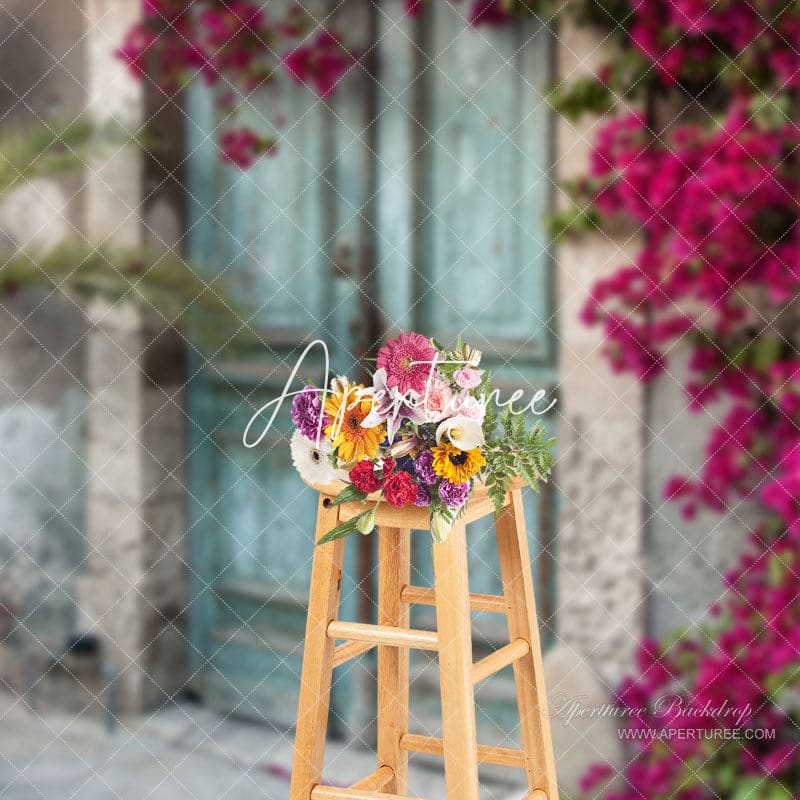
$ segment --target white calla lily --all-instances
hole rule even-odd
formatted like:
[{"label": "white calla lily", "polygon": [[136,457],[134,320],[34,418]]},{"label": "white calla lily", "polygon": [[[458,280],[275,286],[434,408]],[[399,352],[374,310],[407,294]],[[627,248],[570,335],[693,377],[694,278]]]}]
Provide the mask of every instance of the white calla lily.
[{"label": "white calla lily", "polygon": [[465,416],[455,416],[441,422],[438,426],[436,432],[436,442],[440,445],[443,438],[461,450],[470,450],[484,445],[485,441],[480,423]]}]

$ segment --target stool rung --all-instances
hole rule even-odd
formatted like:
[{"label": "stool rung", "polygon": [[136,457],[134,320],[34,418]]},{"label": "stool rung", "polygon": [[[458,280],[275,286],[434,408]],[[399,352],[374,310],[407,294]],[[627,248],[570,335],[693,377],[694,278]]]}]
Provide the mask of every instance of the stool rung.
[{"label": "stool rung", "polygon": [[[503,596],[474,593],[470,593],[470,602],[471,610],[493,613],[506,614],[509,607],[507,602]],[[431,588],[408,585],[401,590],[401,601],[410,604],[435,606],[435,591]]]},{"label": "stool rung", "polygon": [[356,790],[349,788],[334,787],[321,785],[316,785],[311,792],[311,800],[422,800],[419,798],[410,797],[365,790]]},{"label": "stool rung", "polygon": [[329,623],[327,630],[327,636],[332,639],[350,640],[369,643],[373,645],[383,645],[430,650],[438,650],[439,645],[438,636],[435,632],[415,629],[408,629],[335,620]]},{"label": "stool rung", "polygon": [[525,639],[518,638],[508,644],[491,653],[473,665],[473,682],[477,683],[487,678],[520,658],[528,654],[530,650],[529,644]]},{"label": "stool rung", "polygon": [[548,795],[543,790],[537,789],[528,795],[524,800],[548,800]]},{"label": "stool rung", "polygon": [[368,642],[349,641],[334,648],[334,652],[333,667],[335,668],[371,650],[376,645]]},{"label": "stool rung", "polygon": [[374,772],[353,784],[348,788],[351,790],[359,790],[380,791],[384,789],[394,777],[394,770],[390,767],[385,765],[380,767]]},{"label": "stool rung", "polygon": [[[526,757],[523,751],[514,749],[477,744],[478,760],[483,763],[489,763],[524,769],[526,768]],[[400,748],[405,751],[444,756],[444,746],[441,738],[412,734],[402,734],[400,741]],[[541,800],[534,797],[533,800]]]}]

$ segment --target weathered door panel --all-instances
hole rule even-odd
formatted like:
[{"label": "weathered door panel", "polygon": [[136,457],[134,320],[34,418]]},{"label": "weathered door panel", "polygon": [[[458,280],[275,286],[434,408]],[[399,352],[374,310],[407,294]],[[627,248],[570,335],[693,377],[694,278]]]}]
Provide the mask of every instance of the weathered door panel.
[{"label": "weathered door panel", "polygon": [[[240,336],[216,354],[196,355],[190,391],[190,532],[193,596],[189,614],[194,684],[208,702],[224,711],[258,717],[280,725],[292,725],[296,711],[316,506],[315,494],[300,481],[290,462],[288,440],[291,428],[287,401],[269,436],[255,449],[244,448],[241,437],[251,415],[262,405],[279,396],[300,353],[314,339],[326,340],[333,370],[344,371],[358,358],[359,306],[358,274],[341,263],[342,252],[350,250],[355,270],[360,269],[364,223],[361,211],[367,189],[361,143],[343,144],[342,128],[362,127],[357,76],[330,106],[283,77],[243,106],[241,120],[263,129],[278,116],[285,116],[278,153],[246,172],[219,163],[213,135],[218,123],[208,91],[199,87],[191,93],[189,137],[190,255],[213,278],[223,279],[243,309]],[[338,727],[345,727],[352,711],[352,681],[345,676],[336,681],[333,702]],[[321,354],[315,349],[299,374],[320,383],[323,378]],[[355,590],[347,583],[343,591],[345,613],[356,602]],[[349,558],[348,575],[355,575],[355,555]]]}]

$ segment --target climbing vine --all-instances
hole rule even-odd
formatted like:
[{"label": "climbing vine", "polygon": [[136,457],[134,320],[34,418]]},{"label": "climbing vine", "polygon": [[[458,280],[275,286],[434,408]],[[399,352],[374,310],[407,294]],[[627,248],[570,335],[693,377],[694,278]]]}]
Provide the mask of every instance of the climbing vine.
[{"label": "climbing vine", "polygon": [[[255,338],[242,322],[247,316],[230,283],[222,276],[205,280],[198,275],[197,268],[173,253],[151,251],[146,248],[122,248],[68,239],[51,248],[30,243],[24,248],[13,241],[13,231],[9,230],[0,273],[0,298],[7,298],[27,289],[35,288],[58,292],[78,304],[100,297],[112,303],[126,301],[136,305],[160,325],[191,330],[193,344],[213,350],[235,338],[237,346],[252,346]],[[30,123],[22,130],[11,129],[0,134],[0,200],[27,182],[39,179],[52,179],[84,169],[91,158],[134,145],[116,124],[99,126],[85,119],[79,118],[66,123],[52,122]]]},{"label": "climbing vine", "polygon": [[[556,237],[587,229],[599,231],[622,220],[633,225],[641,244],[633,261],[594,283],[582,313],[584,322],[603,328],[605,354],[614,370],[630,372],[646,383],[670,368],[676,342],[690,345],[686,399],[693,410],[719,400],[724,409],[707,439],[704,463],[696,476],[674,476],[664,488],[664,499],[681,503],[686,518],[704,507],[722,513],[759,500],[765,510],[760,527],[751,535],[751,550],[726,577],[727,591],[701,629],[641,645],[636,676],[621,685],[618,700],[629,713],[632,755],[621,776],[608,765],[596,765],[583,777],[584,792],[610,800],[643,798],[785,800],[800,796],[799,711],[795,698],[800,684],[800,364],[797,347],[800,276],[800,132],[796,89],[800,83],[800,3],[779,1],[617,0],[608,4],[587,0],[578,7],[579,17],[602,27],[617,41],[613,56],[595,73],[560,91],[555,102],[564,114],[606,113],[593,143],[588,174],[565,187],[573,205],[551,221]],[[739,716],[714,713],[722,706],[743,710]],[[707,709],[698,716],[682,714],[679,709]],[[664,707],[663,695],[674,695],[676,702]],[[771,740],[757,739],[759,731],[770,731]]]},{"label": "climbing vine", "polygon": [[[348,31],[338,32],[328,13],[317,15],[301,4],[291,4],[276,12],[267,4],[253,0],[143,0],[142,20],[129,30],[118,53],[138,77],[149,80],[166,95],[176,94],[193,79],[200,79],[215,88],[215,98],[222,121],[218,144],[222,159],[243,168],[251,167],[259,157],[276,153],[280,129],[286,122],[281,113],[263,121],[263,131],[237,123],[237,112],[241,102],[285,72],[299,84],[307,85],[323,98],[331,96],[339,83],[362,57],[348,42]],[[463,0],[470,3],[468,21],[471,26],[497,26],[505,24],[516,15],[533,13],[534,7],[521,0]],[[405,0],[405,12],[413,17],[424,12],[425,5],[434,0]]]},{"label": "climbing vine", "polygon": [[[704,0],[646,0],[615,5],[611,19],[625,23],[614,28],[621,43],[617,54],[595,76],[564,92],[557,100],[565,114],[614,107],[596,135],[588,175],[567,187],[575,205],[555,225],[558,235],[582,227],[600,228],[615,218],[635,223],[643,243],[633,262],[594,284],[582,314],[586,323],[604,326],[606,355],[615,369],[632,372],[647,382],[669,366],[669,354],[677,338],[691,343],[690,377],[685,386],[690,406],[698,409],[723,396],[730,402],[728,414],[709,438],[706,462],[697,480],[672,479],[666,488],[668,498],[680,498],[689,517],[700,505],[720,511],[745,498],[758,496],[777,513],[771,532],[795,527],[799,510],[778,498],[780,482],[790,479],[799,438],[800,367],[795,340],[798,318],[795,302],[800,286],[800,134],[795,93],[800,80],[800,4],[796,2],[731,2],[722,7]],[[652,109],[662,97],[673,112],[665,124]],[[597,18],[599,5],[589,0],[586,15]],[[643,109],[630,105],[640,95]],[[687,110],[692,122],[679,119]]]}]

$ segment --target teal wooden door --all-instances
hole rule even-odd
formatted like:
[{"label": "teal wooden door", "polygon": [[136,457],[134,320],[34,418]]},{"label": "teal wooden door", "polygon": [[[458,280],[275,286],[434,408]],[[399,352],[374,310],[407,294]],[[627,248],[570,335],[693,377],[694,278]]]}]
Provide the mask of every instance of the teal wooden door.
[{"label": "teal wooden door", "polygon": [[[358,274],[365,224],[358,211],[366,201],[364,146],[346,146],[351,130],[364,128],[365,75],[354,75],[329,106],[285,77],[272,85],[243,109],[244,121],[262,128],[280,114],[287,118],[278,154],[245,173],[220,163],[214,141],[217,123],[210,94],[199,86],[189,98],[188,172],[190,256],[212,276],[222,278],[245,311],[240,327],[255,343],[225,347],[211,357],[197,355],[188,398],[189,418],[190,556],[193,597],[189,612],[193,687],[215,708],[289,727],[296,711],[316,507],[315,494],[301,483],[291,464],[288,451],[289,403],[282,411],[268,438],[255,450],[242,445],[244,428],[255,410],[280,395],[294,363],[308,342],[318,338],[327,341],[334,371],[351,371],[360,349]],[[334,698],[334,727],[346,725],[351,680],[339,677]],[[324,375],[318,350],[300,374],[319,383]],[[343,586],[346,610],[357,601],[353,583]],[[351,15],[350,27],[367,33],[366,22]],[[347,574],[356,574],[351,555]]]},{"label": "teal wooden door", "polygon": [[[308,341],[322,337],[331,348],[334,369],[356,377],[379,337],[409,328],[452,341],[459,333],[484,352],[484,366],[493,369],[503,392],[553,387],[555,377],[551,262],[541,220],[550,195],[548,113],[542,100],[550,75],[550,36],[533,21],[499,29],[468,29],[461,4],[431,1],[418,19],[403,16],[403,0],[379,3],[350,0],[337,13],[337,24],[366,58],[345,78],[331,102],[323,103],[308,90],[280,80],[245,109],[252,123],[263,127],[279,111],[287,117],[278,155],[243,173],[218,163],[213,142],[214,114],[205,89],[192,93],[189,132],[190,251],[212,276],[222,273],[249,312],[242,326],[257,332],[258,344],[233,360],[223,351],[210,359],[198,355],[189,392],[192,602],[189,613],[195,687],[216,708],[288,725],[295,713],[316,502],[289,465],[286,412],[272,438],[253,451],[241,446],[242,430],[253,411],[280,393],[293,363]],[[351,733],[371,718],[369,686],[356,667],[335,679],[333,725]],[[360,538],[358,547],[349,546],[343,616],[370,614],[373,573],[369,540]],[[499,574],[492,531],[477,525],[470,531],[473,591],[498,592]],[[549,545],[552,500],[530,496],[526,502],[533,553]],[[417,660],[418,720],[436,718],[435,677],[426,660]],[[506,635],[504,622],[476,619],[480,647],[491,648]],[[506,713],[509,690],[501,688],[483,702],[490,725]],[[416,581],[430,577],[429,539],[416,539]],[[302,374],[321,379],[319,363]]]}]

